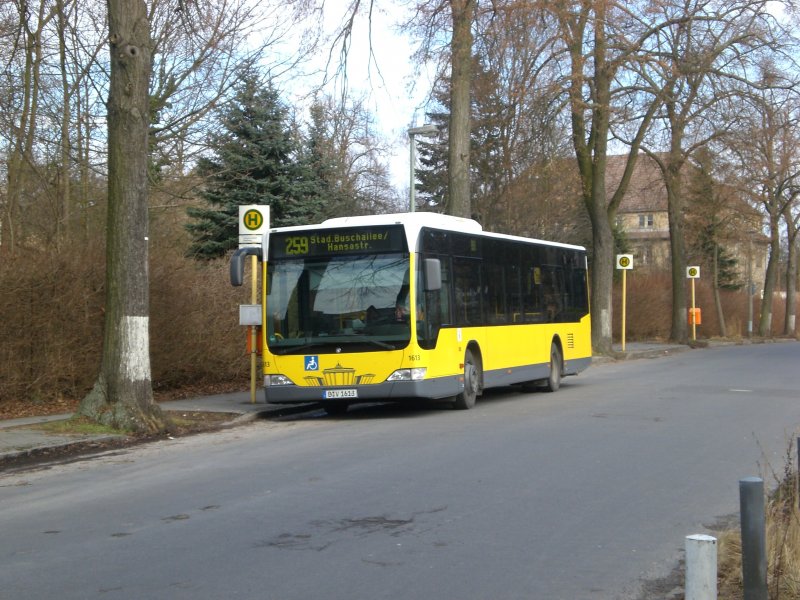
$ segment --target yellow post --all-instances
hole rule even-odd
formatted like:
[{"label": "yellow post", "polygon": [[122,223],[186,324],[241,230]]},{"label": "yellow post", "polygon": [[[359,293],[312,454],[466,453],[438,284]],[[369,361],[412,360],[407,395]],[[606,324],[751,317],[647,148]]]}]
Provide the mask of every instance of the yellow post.
[{"label": "yellow post", "polygon": [[[257,366],[257,326],[250,326],[251,346],[251,403],[256,404]],[[258,257],[251,254],[251,304],[258,304],[258,292],[257,288],[258,282]]]},{"label": "yellow post", "polygon": [[623,268],[622,273],[622,316],[621,343],[621,347],[623,353],[626,347],[626,276],[627,270]]},{"label": "yellow post", "polygon": [[695,279],[693,278],[691,279],[692,299],[692,337],[693,341],[696,341],[696,327],[697,317],[695,301]]}]

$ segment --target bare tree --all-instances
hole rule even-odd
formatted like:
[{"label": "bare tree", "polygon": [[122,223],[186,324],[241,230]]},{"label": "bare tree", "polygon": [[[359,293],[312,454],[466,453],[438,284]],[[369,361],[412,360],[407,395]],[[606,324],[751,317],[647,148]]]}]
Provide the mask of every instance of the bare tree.
[{"label": "bare tree", "polygon": [[786,292],[786,305],[783,334],[787,336],[795,335],[796,329],[798,266],[798,231],[800,231],[800,190],[794,187],[791,192],[792,201],[787,204],[783,213],[783,217],[787,231],[787,262],[785,288]]},{"label": "bare tree", "polygon": [[572,152],[568,121],[564,118],[557,53],[552,52],[554,32],[553,22],[535,5],[524,3],[494,4],[494,10],[480,11],[476,19],[472,111],[472,151],[471,158],[473,209],[485,227],[491,230],[520,233],[562,241],[579,242],[575,226],[579,221],[575,216],[581,211],[574,179],[563,177],[563,171]]},{"label": "bare tree", "polygon": [[661,171],[667,193],[672,273],[672,311],[671,340],[685,343],[688,339],[687,300],[685,272],[686,264],[686,245],[684,233],[684,168],[690,156],[714,139],[723,135],[736,106],[735,100],[742,88],[751,85],[748,75],[762,51],[776,51],[779,45],[773,32],[774,26],[765,1],[737,0],[710,3],[705,0],[692,0],[688,2],[662,2],[654,9],[661,12],[663,25],[651,39],[646,51],[653,60],[642,61],[638,70],[642,87],[650,87],[648,98],[658,93],[664,97],[664,109],[658,115],[645,149]]},{"label": "bare tree", "polygon": [[452,22],[452,34],[450,46],[451,64],[451,84],[448,167],[449,183],[449,203],[445,210],[447,214],[468,218],[472,216],[472,205],[470,193],[470,97],[472,65],[472,27],[477,0],[449,0]]},{"label": "bare tree", "polygon": [[767,217],[769,242],[769,255],[763,288],[763,299],[757,332],[763,337],[772,333],[772,299],[778,281],[781,256],[781,224],[785,211],[795,202],[800,175],[800,156],[797,152],[798,143],[797,132],[798,115],[796,102],[791,89],[785,90],[775,85],[780,79],[773,65],[765,64],[762,71],[760,89],[749,96],[749,109],[740,111],[741,129],[731,141],[731,146],[738,160],[741,187],[747,191],[755,204],[761,207]]},{"label": "bare tree", "polygon": [[150,91],[152,122],[150,131],[154,163],[160,167],[168,166],[170,171],[180,176],[191,163],[195,153],[205,150],[204,140],[208,131],[216,128],[211,111],[230,95],[242,72],[260,63],[266,65],[273,78],[289,70],[305,57],[307,48],[301,46],[296,54],[282,53],[279,48],[289,37],[302,31],[301,20],[306,15],[304,3],[300,0],[255,3],[244,0],[211,0],[201,3],[172,0],[153,0],[150,12],[154,51]]},{"label": "bare tree", "polygon": [[[417,54],[417,60],[424,61],[434,57],[441,65],[443,56],[447,56],[450,72],[451,91],[450,96],[448,166],[448,200],[445,213],[469,218],[473,215],[470,191],[470,95],[472,80],[472,29],[478,0],[421,0],[415,4],[415,15],[407,28],[417,30],[422,38],[421,47]],[[378,3],[374,0],[351,0],[345,10],[346,15],[333,40],[333,46],[340,48],[337,73],[341,74],[346,63],[356,17],[359,11],[366,11],[369,16],[370,29],[372,13]],[[437,43],[448,28],[451,34],[445,52],[444,46]]]},{"label": "bare tree", "polygon": [[311,120],[308,143],[311,164],[318,175],[329,187],[329,199],[326,209],[327,215],[334,216],[382,213],[396,208],[393,204],[393,194],[388,178],[388,169],[382,159],[389,150],[378,135],[373,116],[369,111],[363,98],[354,100],[328,95],[319,95],[311,108]]},{"label": "bare tree", "polygon": [[[569,70],[564,79],[572,129],[572,140],[576,156],[583,202],[591,221],[592,235],[591,282],[592,342],[594,350],[603,353],[611,352],[612,336],[612,286],[614,263],[614,239],[612,226],[619,205],[628,187],[643,138],[663,100],[661,94],[650,97],[638,114],[624,113],[615,102],[627,108],[631,90],[623,72],[640,59],[639,53],[658,28],[642,16],[634,17],[636,5],[626,6],[606,0],[583,0],[579,3],[559,2],[545,2],[544,7],[557,20],[558,32]],[[629,140],[630,146],[622,176],[616,190],[607,191],[606,174],[608,147],[613,119],[624,117],[634,131]]]},{"label": "bare tree", "polygon": [[21,230],[20,212],[28,182],[36,175],[35,168],[34,147],[37,131],[43,57],[43,33],[55,15],[45,0],[33,4],[28,0],[15,0],[14,5],[19,26],[13,39],[12,53],[7,59],[13,63],[20,60],[22,67],[19,76],[19,96],[6,104],[12,122],[8,124],[10,133],[7,168],[7,183],[4,213],[2,217],[2,245],[0,249],[13,253],[19,241]]},{"label": "bare tree", "polygon": [[57,221],[57,234],[59,238],[64,225],[69,223],[70,217],[70,190],[71,138],[70,134],[71,112],[70,88],[68,75],[66,35],[68,17],[67,13],[68,7],[63,0],[56,0],[56,4],[59,56],[59,63],[61,67],[61,86],[62,98],[60,149],[60,155],[57,180],[57,194],[59,209],[59,217]]},{"label": "bare tree", "polygon": [[108,0],[110,67],[110,85],[108,102],[108,197],[106,299],[103,351],[100,372],[92,390],[82,401],[78,412],[99,422],[126,430],[152,432],[165,428],[164,416],[153,398],[150,363],[149,332],[148,199],[148,134],[150,123],[149,91],[152,53],[153,48],[147,7],[144,0]]}]

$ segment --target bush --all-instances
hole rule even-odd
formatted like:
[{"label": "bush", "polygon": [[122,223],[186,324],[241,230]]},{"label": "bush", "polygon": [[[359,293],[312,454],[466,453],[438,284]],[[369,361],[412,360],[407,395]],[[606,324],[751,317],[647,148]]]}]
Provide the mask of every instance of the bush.
[{"label": "bush", "polygon": [[[627,294],[626,339],[631,341],[640,340],[666,340],[670,337],[672,301],[670,274],[663,272],[632,271],[628,275],[626,284]],[[721,302],[727,330],[727,337],[732,338],[747,336],[748,304],[746,290],[736,291],[721,290]],[[695,289],[695,302],[702,312],[702,324],[697,327],[697,338],[712,338],[722,336],[710,281],[698,280]],[[782,333],[785,311],[784,301],[775,297],[772,308],[772,336]],[[615,315],[613,326],[615,339],[621,339],[621,284],[616,282],[613,290]],[[757,332],[761,300],[756,295],[753,299],[753,332]],[[691,288],[687,279],[687,304],[691,305]]]},{"label": "bush", "polygon": [[[103,335],[105,259],[103,246],[91,243],[57,252],[30,251],[7,257],[0,263],[0,364],[0,405],[19,401],[48,404],[63,398],[81,399],[92,386],[99,370]],[[153,249],[151,257],[151,318],[150,327],[152,376],[154,388],[163,390],[191,384],[216,384],[240,380],[246,388],[249,364],[245,356],[245,333],[238,323],[238,304],[245,301],[244,292],[232,289],[228,282],[228,264],[225,259],[201,264],[184,258],[178,248],[160,247]]]},{"label": "bush", "polygon": [[[57,251],[29,250],[16,256],[6,256],[0,264],[0,384],[0,411],[10,403],[23,402],[51,405],[65,399],[80,400],[94,383],[99,367],[102,347],[105,265],[104,248],[99,242],[84,242]],[[204,386],[210,389],[230,384],[248,385],[249,362],[245,355],[245,330],[238,325],[238,304],[249,302],[249,289],[233,290],[228,281],[228,259],[200,263],[183,257],[186,241],[174,232],[158,232],[151,240],[151,362],[154,390],[165,391],[190,386]],[[670,332],[671,295],[669,274],[632,273],[628,280],[626,337],[631,340],[667,339]],[[746,335],[747,300],[744,292],[724,292],[723,301],[729,337]],[[706,338],[720,335],[710,287],[701,280],[697,288],[697,303],[703,310],[703,324],[698,327],[698,336]],[[615,337],[620,337],[620,285],[615,285]],[[783,323],[783,301],[775,300],[774,331]],[[755,298],[753,314],[758,315],[759,302]]]}]

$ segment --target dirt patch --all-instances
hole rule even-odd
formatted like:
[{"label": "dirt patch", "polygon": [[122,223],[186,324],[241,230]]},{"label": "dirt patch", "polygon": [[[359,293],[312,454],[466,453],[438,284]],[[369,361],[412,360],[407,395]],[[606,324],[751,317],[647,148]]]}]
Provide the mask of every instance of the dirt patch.
[{"label": "dirt patch", "polygon": [[15,456],[0,459],[0,471],[17,471],[56,463],[71,462],[88,459],[98,454],[127,448],[156,441],[181,437],[217,430],[232,425],[240,415],[236,413],[204,412],[194,411],[166,411],[173,421],[173,426],[168,432],[151,435],[111,435],[64,445],[42,448],[37,448]]},{"label": "dirt patch", "polygon": [[[26,399],[17,399],[0,402],[0,420],[45,416],[74,413],[80,404],[80,398],[73,398],[60,396],[53,399],[42,400]],[[241,381],[231,381],[233,382],[208,383],[189,385],[168,389],[154,389],[154,398],[156,402],[160,402],[243,391]]]},{"label": "dirt patch", "polygon": [[0,420],[6,420],[33,417],[72,413],[77,409],[80,400],[67,398],[58,398],[56,399],[39,402],[30,400],[26,401],[9,401],[0,403]]}]

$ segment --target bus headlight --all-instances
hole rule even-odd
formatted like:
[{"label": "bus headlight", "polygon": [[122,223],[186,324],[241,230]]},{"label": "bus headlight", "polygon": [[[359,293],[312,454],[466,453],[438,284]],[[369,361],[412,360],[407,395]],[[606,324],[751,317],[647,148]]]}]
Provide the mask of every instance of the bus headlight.
[{"label": "bus headlight", "polygon": [[264,383],[265,387],[270,386],[278,386],[293,385],[293,382],[287,377],[278,373],[277,375],[266,375],[264,378]]},{"label": "bus headlight", "polygon": [[426,368],[414,368],[410,369],[401,369],[394,372],[387,378],[387,381],[395,382],[400,381],[419,381],[425,379]]}]

